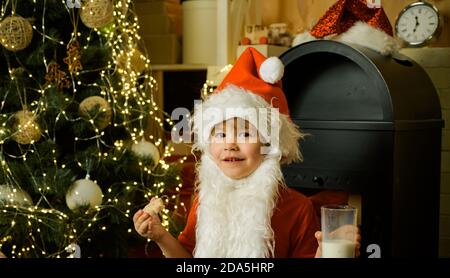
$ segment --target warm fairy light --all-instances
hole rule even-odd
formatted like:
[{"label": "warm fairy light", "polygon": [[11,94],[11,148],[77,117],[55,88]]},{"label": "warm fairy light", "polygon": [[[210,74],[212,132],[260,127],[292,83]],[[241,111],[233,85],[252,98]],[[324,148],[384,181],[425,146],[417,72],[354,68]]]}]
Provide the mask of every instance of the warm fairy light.
[{"label": "warm fairy light", "polygon": [[[143,138],[152,142],[161,152],[161,159],[153,169],[140,160],[139,167],[142,175],[156,176],[160,177],[172,166],[163,160],[174,152],[174,148],[166,146],[160,135],[147,135],[146,125],[149,119],[161,128],[164,122],[174,125],[172,121],[163,115],[153,98],[152,94],[158,90],[157,80],[151,76],[150,61],[140,47],[139,25],[137,17],[129,15],[132,11],[125,14],[124,10],[131,8],[131,0],[115,1],[115,22],[108,27],[95,29],[82,40],[88,44],[80,47],[85,50],[94,41],[96,33],[111,50],[112,58],[104,68],[95,70],[99,72],[99,80],[90,82],[78,77],[89,70],[74,72],[69,75],[71,89],[63,92],[61,102],[68,107],[74,101],[74,97],[81,87],[90,87],[101,92],[102,97],[110,104],[114,115],[113,119],[122,119],[111,123],[115,127],[124,128],[128,133],[128,140],[118,140],[113,143],[104,140],[105,132],[96,126],[96,119],[89,119],[88,123],[93,126],[94,136],[87,138],[80,135],[75,137],[74,147],[91,140],[100,147],[94,152],[99,160],[119,160],[129,148],[129,140],[138,142]],[[56,192],[52,184],[41,184],[36,182],[35,187],[42,198],[34,201],[33,205],[26,208],[16,205],[7,205],[2,208],[1,215],[22,215],[9,222],[12,227],[18,227],[21,220],[30,229],[28,241],[19,247],[12,246],[12,257],[28,257],[28,252],[39,253],[44,257],[64,257],[65,253],[48,253],[39,239],[34,239],[35,234],[41,231],[40,226],[48,228],[57,220],[67,223],[69,216],[60,211],[50,208],[43,209],[38,206],[46,203],[45,194]],[[69,224],[64,233],[64,239],[75,242],[89,229],[100,229],[106,232],[110,227],[102,224],[100,211],[113,205],[121,204],[121,212],[126,217],[131,217],[139,205],[119,198],[110,186],[105,192],[104,204],[85,213],[87,222],[84,228],[76,229]],[[167,193],[166,183],[158,179],[150,181],[135,181],[122,184],[127,192],[141,192],[146,199],[156,195],[162,196]],[[22,132],[30,128],[41,132],[42,138],[38,141],[32,140],[28,146],[21,146],[28,151],[24,155],[16,158],[27,164],[30,160],[30,156],[38,152],[36,146],[43,140],[54,140],[51,127],[39,127],[33,120],[18,126],[16,132]],[[38,116],[50,109],[46,96],[48,91],[53,88],[54,84],[41,84],[40,87],[29,89],[40,98],[28,103],[29,111]],[[54,147],[49,153],[53,167],[58,171],[74,164],[82,170],[86,170],[88,162],[76,159],[67,165],[60,161],[57,151]],[[49,36],[44,26],[38,26],[32,23],[33,32],[59,45],[67,46],[68,42]],[[8,178],[13,176],[10,166],[3,156],[3,152],[0,152],[0,167]],[[171,194],[165,197],[165,202],[174,204],[173,208],[184,207],[183,203],[177,204],[177,194]],[[57,117],[74,123],[80,120],[71,118],[70,113],[61,109]],[[6,129],[0,129],[0,148],[11,136]],[[169,226],[170,211],[166,209],[162,213],[162,223],[165,228]],[[7,67],[9,78],[15,82],[19,80],[16,69]],[[40,180],[50,180],[54,178],[48,171],[34,175]],[[6,121],[11,115],[0,114],[0,123],[3,128],[7,127]],[[26,69],[25,76],[37,82],[37,77]],[[2,235],[0,247],[13,239]],[[79,38],[84,35],[75,30],[71,38]],[[43,57],[42,63],[47,66],[51,61],[49,57]],[[177,175],[176,193],[181,189],[180,179]],[[120,74],[119,86],[111,86]],[[135,230],[130,226],[127,233],[131,233]],[[2,108],[5,103],[4,98],[0,104]],[[101,108],[101,112],[106,112],[106,108]],[[65,6],[67,1],[60,0]]]}]

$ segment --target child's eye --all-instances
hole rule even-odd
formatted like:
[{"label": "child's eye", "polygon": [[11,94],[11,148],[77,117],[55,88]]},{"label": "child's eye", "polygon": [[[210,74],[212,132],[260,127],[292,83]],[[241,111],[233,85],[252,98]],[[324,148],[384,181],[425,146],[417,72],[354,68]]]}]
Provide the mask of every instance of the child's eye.
[{"label": "child's eye", "polygon": [[214,137],[219,139],[224,138],[226,137],[225,133],[221,132],[218,132],[214,134]]},{"label": "child's eye", "polygon": [[252,135],[248,132],[241,132],[240,134],[239,132],[239,137],[249,137]]}]

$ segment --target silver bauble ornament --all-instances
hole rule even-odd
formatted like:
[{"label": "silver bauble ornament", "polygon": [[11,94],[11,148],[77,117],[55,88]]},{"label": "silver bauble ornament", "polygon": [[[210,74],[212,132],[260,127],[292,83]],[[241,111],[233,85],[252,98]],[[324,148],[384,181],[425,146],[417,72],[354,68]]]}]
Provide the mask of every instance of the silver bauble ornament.
[{"label": "silver bauble ornament", "polygon": [[137,143],[133,143],[131,147],[131,152],[132,150],[133,154],[140,158],[147,159],[151,158],[154,163],[154,165],[158,164],[158,163],[160,159],[160,153],[158,148],[152,143],[143,139]]},{"label": "silver bauble ornament", "polygon": [[103,196],[101,189],[96,183],[91,180],[87,179],[79,179],[72,184],[66,194],[66,203],[68,207],[72,210],[76,210],[78,207],[88,205],[92,208],[101,204]]},{"label": "silver bauble ornament", "polygon": [[67,256],[67,258],[81,258],[81,249],[79,245],[75,243],[70,243],[65,249],[70,255]]}]

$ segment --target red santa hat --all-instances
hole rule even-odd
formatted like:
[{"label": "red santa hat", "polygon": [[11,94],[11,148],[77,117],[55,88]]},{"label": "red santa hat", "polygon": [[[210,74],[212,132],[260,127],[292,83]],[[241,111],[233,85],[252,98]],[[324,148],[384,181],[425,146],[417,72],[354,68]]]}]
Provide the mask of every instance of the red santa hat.
[{"label": "red santa hat", "polygon": [[208,152],[207,144],[213,127],[217,124],[235,117],[245,119],[257,128],[263,140],[269,143],[267,154],[279,156],[283,162],[289,163],[301,159],[298,140],[304,136],[289,117],[289,110],[286,98],[281,86],[281,81],[284,71],[284,66],[279,58],[273,57],[267,58],[252,47],[248,47],[237,60],[233,67],[213,94],[209,95],[200,105],[196,105],[194,116],[194,133],[198,135],[194,148]]},{"label": "red santa hat", "polygon": [[294,46],[312,40],[332,37],[333,40],[361,45],[379,52],[383,55],[389,55],[398,51],[399,45],[393,35],[392,27],[382,7],[373,7],[367,3],[367,0],[338,0],[335,4],[330,7],[326,13],[322,16],[314,27],[310,31],[297,35],[293,43]]}]

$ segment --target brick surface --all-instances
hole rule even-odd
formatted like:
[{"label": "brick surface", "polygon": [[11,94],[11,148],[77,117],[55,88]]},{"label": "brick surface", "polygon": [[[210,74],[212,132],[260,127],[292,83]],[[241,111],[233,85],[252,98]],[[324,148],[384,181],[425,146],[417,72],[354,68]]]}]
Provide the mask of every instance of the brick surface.
[{"label": "brick surface", "polygon": [[450,172],[450,152],[448,151],[442,151],[441,154],[441,172],[448,173]]},{"label": "brick surface", "polygon": [[449,151],[450,149],[450,130],[448,129],[444,129],[442,132],[442,144],[441,144],[443,152],[444,151]]},{"label": "brick surface", "polygon": [[439,236],[442,237],[450,237],[450,216],[445,215],[441,215],[440,218]]},{"label": "brick surface", "polygon": [[443,216],[450,216],[450,194],[441,194],[440,199],[440,215]]},{"label": "brick surface", "polygon": [[440,104],[442,109],[450,109],[450,88],[445,88],[447,89],[442,88],[438,90],[440,100]]},{"label": "brick surface", "polygon": [[439,241],[439,257],[444,258],[450,258],[450,237],[441,237]]},{"label": "brick surface", "polygon": [[450,173],[441,173],[441,193],[443,193],[450,194]]},{"label": "brick surface", "polygon": [[411,58],[421,65],[421,66],[425,68],[434,67],[448,67],[450,63],[450,47],[443,48],[428,48],[410,49],[406,48],[401,50],[401,53]]},{"label": "brick surface", "polygon": [[437,68],[425,68],[425,70],[428,74],[432,81],[435,87],[439,89],[446,89],[450,88],[450,67],[442,68],[444,67],[441,67]]}]

